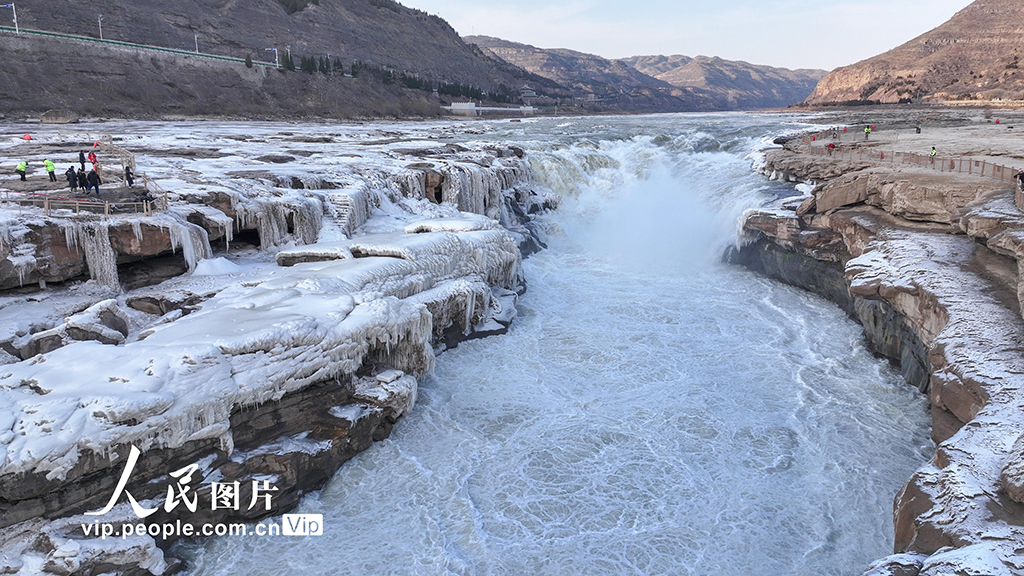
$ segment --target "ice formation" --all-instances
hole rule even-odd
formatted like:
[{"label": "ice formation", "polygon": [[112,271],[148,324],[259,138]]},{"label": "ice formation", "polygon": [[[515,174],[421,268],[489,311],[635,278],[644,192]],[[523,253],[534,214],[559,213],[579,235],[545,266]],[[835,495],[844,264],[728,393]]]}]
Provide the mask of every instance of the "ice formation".
[{"label": "ice formation", "polygon": [[74,221],[63,225],[67,248],[81,250],[84,254],[91,278],[102,285],[114,288],[120,287],[117,271],[116,255],[109,241],[109,221]]},{"label": "ice formation", "polygon": [[5,218],[0,224],[0,255],[6,255],[6,259],[16,271],[20,284],[24,284],[26,274],[36,266],[35,252],[36,246],[25,240],[30,231],[25,222]]},{"label": "ice formation", "polygon": [[9,430],[0,441],[0,475],[33,469],[48,471],[50,478],[61,478],[76,462],[82,450],[102,451],[107,447],[131,442],[142,448],[178,446],[209,427],[226,423],[233,407],[272,401],[304,386],[352,374],[370,358],[416,376],[429,370],[433,360],[430,345],[434,331],[456,321],[466,331],[481,320],[490,307],[490,286],[516,288],[522,281],[517,244],[508,233],[498,228],[457,233],[443,232],[362,237],[347,242],[347,250],[360,258],[295,265],[254,287],[230,287],[202,305],[202,309],[176,321],[154,327],[144,340],[114,347],[88,342],[75,343],[44,355],[38,361],[6,366],[0,372],[0,428]]},{"label": "ice formation", "polygon": [[[0,477],[10,479],[32,472],[61,487],[79,482],[99,461],[115,458],[128,443],[141,449],[176,448],[211,440],[230,455],[234,450],[231,413],[272,402],[315,385],[351,380],[352,404],[332,408],[332,415],[353,422],[375,422],[383,414],[406,415],[417,398],[417,377],[432,369],[437,342],[453,335],[506,328],[515,314],[515,293],[523,283],[519,238],[500,224],[521,227],[532,193],[526,187],[530,166],[507,150],[448,153],[430,160],[442,177],[441,204],[429,202],[421,169],[396,167],[401,152],[368,147],[366,158],[322,156],[317,174],[290,163],[276,173],[233,177],[238,164],[256,164],[241,153],[228,159],[196,158],[191,166],[166,156],[140,157],[156,187],[168,191],[169,208],[150,217],[20,213],[0,229],[0,256],[24,278],[41,273],[46,257],[29,238],[33,226],[49,227],[95,281],[83,286],[67,311],[54,303],[45,304],[47,314],[37,323],[13,322],[3,334],[6,343],[32,352],[30,360],[0,357]],[[28,549],[0,570],[91,570],[97,562],[114,559],[158,574],[166,565],[151,538],[93,554],[94,540],[67,538],[62,524],[30,520],[16,529],[53,531],[51,558],[62,558],[66,566],[45,564]],[[110,298],[112,289],[120,291],[117,263],[169,253],[180,254],[191,274],[143,291]],[[231,457],[239,462],[257,454],[296,451],[319,454],[331,443],[296,434]],[[242,231],[258,233],[261,254],[244,263],[230,254]],[[231,261],[215,253],[210,239],[223,240]],[[527,198],[518,215],[511,214],[511,198]],[[270,256],[282,247],[277,261],[295,265],[271,268]],[[0,311],[0,318],[14,317],[13,309]],[[5,551],[21,545],[3,542]]]}]

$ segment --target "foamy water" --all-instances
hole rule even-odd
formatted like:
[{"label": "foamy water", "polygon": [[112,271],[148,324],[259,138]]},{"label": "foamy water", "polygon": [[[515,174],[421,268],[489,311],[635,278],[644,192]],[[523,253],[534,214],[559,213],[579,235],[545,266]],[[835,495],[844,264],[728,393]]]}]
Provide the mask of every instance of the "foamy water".
[{"label": "foamy water", "polygon": [[760,140],[787,128],[778,117],[719,115],[495,123],[487,139],[517,142],[530,149],[538,180],[566,197],[562,209],[546,218],[552,247],[526,261],[529,292],[520,300],[520,317],[507,336],[465,343],[441,356],[434,373],[422,380],[418,405],[390,437],[346,464],[322,493],[305,498],[299,511],[325,514],[325,536],[305,538],[224,538],[174,550],[190,560],[193,574],[497,574],[670,574],[719,575],[860,574],[869,562],[892,551],[892,497],[929,452],[927,401],[863,348],[861,330],[830,303],[717,261],[723,247],[731,242],[738,213],[781,191],[749,171]]}]

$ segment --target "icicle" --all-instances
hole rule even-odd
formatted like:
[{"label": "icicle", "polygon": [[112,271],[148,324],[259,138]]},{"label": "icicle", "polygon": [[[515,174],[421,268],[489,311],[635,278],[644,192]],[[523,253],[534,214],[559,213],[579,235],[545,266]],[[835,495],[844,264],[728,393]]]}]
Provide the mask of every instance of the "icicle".
[{"label": "icicle", "polygon": [[69,249],[78,249],[83,250],[91,278],[97,281],[101,285],[116,289],[120,288],[117,270],[116,255],[110,243],[109,234],[109,226],[107,222],[84,222],[76,221],[63,224],[66,243]]},{"label": "icicle", "polygon": [[473,317],[475,313],[476,296],[475,292],[471,290],[467,290],[466,297],[466,305],[464,325],[464,334],[468,334],[474,328]]}]

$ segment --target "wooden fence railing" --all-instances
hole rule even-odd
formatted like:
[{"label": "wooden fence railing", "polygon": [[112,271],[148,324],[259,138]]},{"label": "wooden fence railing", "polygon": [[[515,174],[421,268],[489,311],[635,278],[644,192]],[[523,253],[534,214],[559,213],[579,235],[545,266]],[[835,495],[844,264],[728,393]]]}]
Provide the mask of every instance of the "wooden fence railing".
[{"label": "wooden fence railing", "polygon": [[4,190],[2,198],[2,202],[24,206],[41,207],[46,216],[50,216],[54,211],[67,210],[75,214],[85,213],[100,214],[104,216],[137,214],[151,217],[157,204],[153,201],[129,202],[115,202],[80,199]]}]

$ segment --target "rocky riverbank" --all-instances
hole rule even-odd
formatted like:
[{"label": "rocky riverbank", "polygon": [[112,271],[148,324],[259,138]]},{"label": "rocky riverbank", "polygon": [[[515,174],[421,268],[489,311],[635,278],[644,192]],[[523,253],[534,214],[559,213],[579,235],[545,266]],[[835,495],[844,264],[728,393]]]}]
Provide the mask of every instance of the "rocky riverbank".
[{"label": "rocky riverbank", "polygon": [[[812,183],[805,194],[780,200],[772,207],[746,213],[742,223],[746,243],[731,257],[748,267],[830,298],[862,324],[871,349],[892,359],[908,382],[930,395],[933,422],[932,435],[938,446],[933,460],[909,479],[894,502],[895,553],[867,569],[870,576],[1007,575],[1024,572],[1024,323],[1021,318],[1024,285],[1018,273],[1024,249],[1024,213],[1011,181],[980,177],[974,174],[892,162],[891,150],[911,150],[912,136],[898,143],[891,137],[870,143],[842,144],[861,153],[831,158],[823,153],[831,133],[788,140],[783,149],[771,150],[762,169],[769,177]],[[930,129],[928,137],[949,153],[1001,156],[1010,152],[994,151],[1004,134],[972,138],[971,131],[993,129],[984,124],[954,129]]]},{"label": "rocky riverbank", "polygon": [[[514,319],[516,294],[524,289],[521,257],[543,245],[528,215],[550,202],[529,188],[530,172],[521,149],[426,146],[397,131],[384,139],[336,148],[328,135],[293,144],[290,156],[261,160],[264,137],[226,135],[217,151],[201,153],[204,167],[181,171],[181,157],[161,149],[166,167],[138,146],[139,160],[168,193],[168,209],[155,214],[107,217],[14,204],[5,207],[0,259],[1,315],[0,430],[0,574],[171,574],[182,567],[161,549],[181,535],[159,529],[184,522],[196,527],[251,522],[294,509],[303,494],[319,489],[345,461],[384,437],[415,402],[418,378],[430,370],[436,354],[464,339],[502,333]],[[154,532],[122,535],[121,524],[143,524]],[[98,531],[100,524],[117,528],[116,539]],[[161,259],[181,260],[177,266],[156,266]],[[17,147],[0,155],[27,152]],[[138,269],[162,268],[148,275]]]}]

